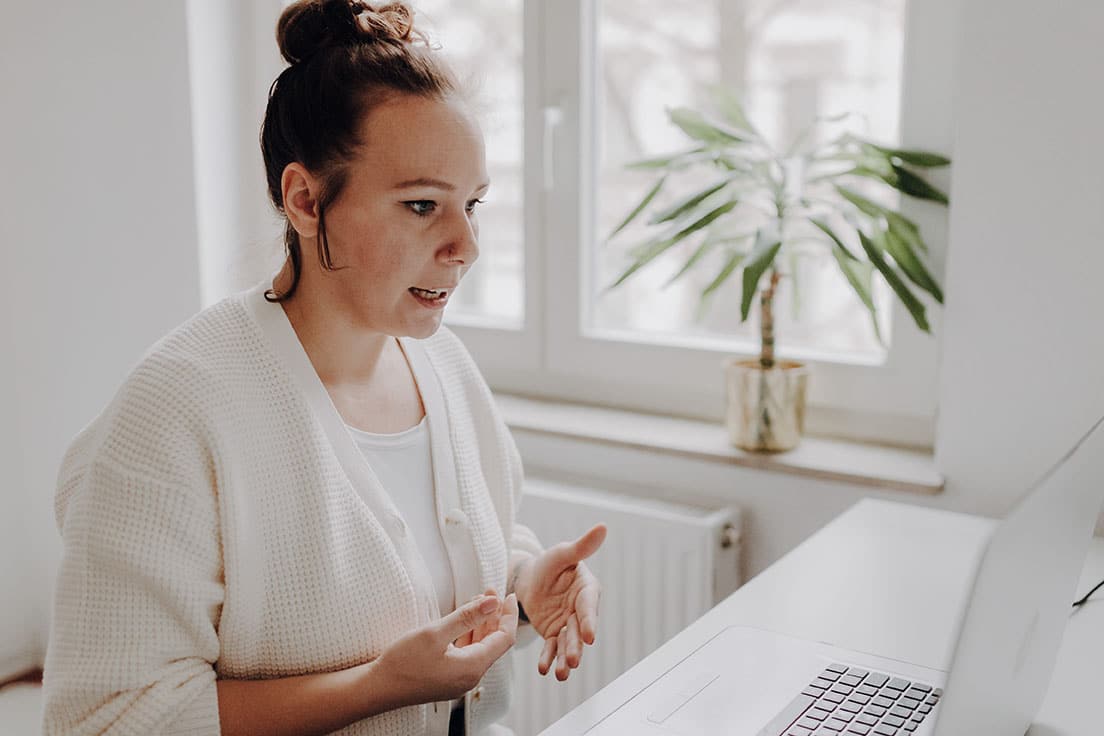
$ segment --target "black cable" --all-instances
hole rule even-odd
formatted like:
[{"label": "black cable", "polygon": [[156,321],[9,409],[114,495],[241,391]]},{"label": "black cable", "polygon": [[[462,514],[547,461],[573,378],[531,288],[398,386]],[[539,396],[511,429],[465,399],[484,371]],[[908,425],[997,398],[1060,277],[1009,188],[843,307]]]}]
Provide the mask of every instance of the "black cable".
[{"label": "black cable", "polygon": [[1103,580],[1094,587],[1083,597],[1071,605],[1076,608],[1086,603],[1093,594],[1102,587],[1104,587],[1104,580]]}]

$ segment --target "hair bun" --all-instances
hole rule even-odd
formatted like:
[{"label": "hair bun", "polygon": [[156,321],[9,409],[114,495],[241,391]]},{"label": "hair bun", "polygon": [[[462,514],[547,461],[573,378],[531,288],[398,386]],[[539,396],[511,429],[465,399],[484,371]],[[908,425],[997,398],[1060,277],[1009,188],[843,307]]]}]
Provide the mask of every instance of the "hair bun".
[{"label": "hair bun", "polygon": [[300,0],[286,7],[278,21],[276,30],[277,42],[282,56],[290,65],[302,62],[325,48],[375,42],[396,43],[409,42],[414,34],[412,9],[404,2],[393,2],[377,9],[362,0]]}]

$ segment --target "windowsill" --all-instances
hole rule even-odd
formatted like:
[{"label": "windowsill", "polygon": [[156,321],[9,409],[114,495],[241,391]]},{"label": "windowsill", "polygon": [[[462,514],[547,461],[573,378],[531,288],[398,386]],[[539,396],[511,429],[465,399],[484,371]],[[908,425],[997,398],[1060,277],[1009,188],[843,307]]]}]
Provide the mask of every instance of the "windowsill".
[{"label": "windowsill", "polygon": [[495,393],[496,401],[510,429],[566,438],[587,440],[615,447],[640,449],[670,455],[878,488],[930,495],[941,493],[945,480],[936,468],[933,456],[926,452],[806,436],[797,448],[786,453],[772,454],[750,453],[730,445],[725,427],[717,423],[535,399],[511,394]]}]

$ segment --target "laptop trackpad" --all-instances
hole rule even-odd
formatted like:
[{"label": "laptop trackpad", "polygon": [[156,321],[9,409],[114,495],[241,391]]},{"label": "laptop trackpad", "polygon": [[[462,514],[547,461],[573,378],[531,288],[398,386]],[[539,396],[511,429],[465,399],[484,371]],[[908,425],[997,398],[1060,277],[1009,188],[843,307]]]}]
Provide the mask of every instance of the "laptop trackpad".
[{"label": "laptop trackpad", "polygon": [[646,733],[693,736],[714,733],[754,736],[780,712],[830,662],[809,642],[753,628],[729,626],[600,723],[587,734]]}]

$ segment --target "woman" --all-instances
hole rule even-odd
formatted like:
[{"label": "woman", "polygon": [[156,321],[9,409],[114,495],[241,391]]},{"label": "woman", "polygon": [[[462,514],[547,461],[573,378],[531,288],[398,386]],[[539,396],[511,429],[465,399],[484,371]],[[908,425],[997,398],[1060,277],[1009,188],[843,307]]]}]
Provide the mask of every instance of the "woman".
[{"label": "woman", "polygon": [[531,531],[514,522],[523,477],[519,455],[474,362],[440,319],[449,295],[478,256],[476,208],[488,185],[481,135],[448,70],[414,31],[411,11],[401,3],[376,10],[348,0],[315,0],[289,5],[276,26],[281,51],[290,65],[272,86],[261,137],[271,199],[286,219],[287,262],[275,279],[204,310],[152,347],[102,414],[74,440],[61,468],[56,507],[64,547],[44,676],[45,732],[52,734],[324,734],[488,734],[509,732],[494,723],[508,709],[509,659],[521,616],[545,642],[536,666],[565,680],[595,636],[600,586],[581,561],[596,551],[606,535],[600,524],[575,541],[543,550]]}]

